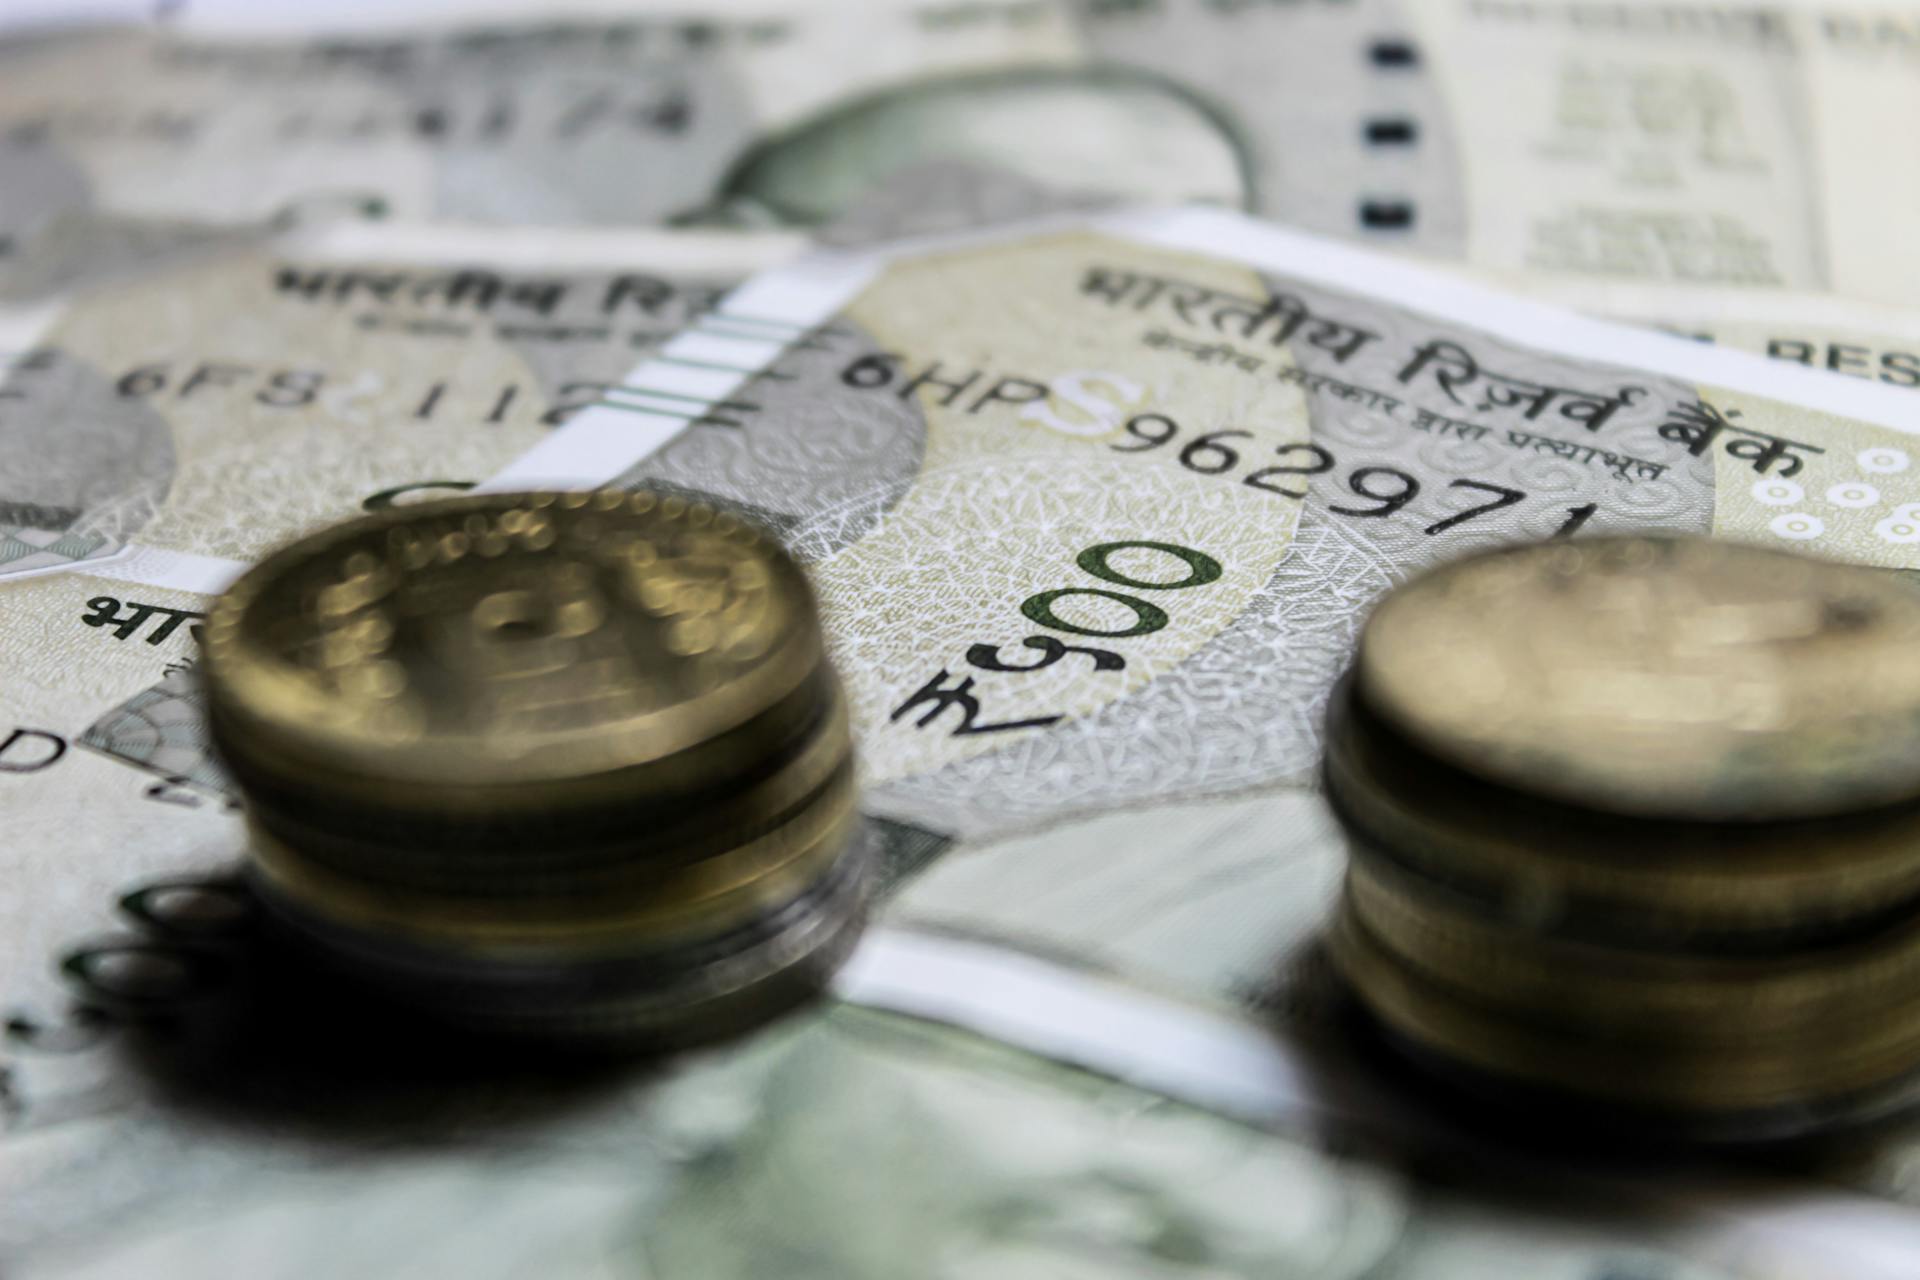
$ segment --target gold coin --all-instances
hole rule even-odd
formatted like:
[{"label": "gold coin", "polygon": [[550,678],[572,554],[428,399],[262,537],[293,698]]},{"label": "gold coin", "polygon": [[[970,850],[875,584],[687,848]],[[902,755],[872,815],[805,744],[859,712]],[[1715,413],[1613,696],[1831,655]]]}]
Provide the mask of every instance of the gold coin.
[{"label": "gold coin", "polygon": [[1790,1045],[1827,1042],[1868,1022],[1920,1014],[1920,920],[1908,920],[1849,942],[1777,954],[1725,955],[1640,951],[1577,942],[1493,920],[1442,889],[1357,849],[1346,880],[1349,908],[1383,948],[1430,981],[1516,1018],[1590,1035],[1687,1043]]},{"label": "gold coin", "polygon": [[1531,921],[1535,927],[1603,937],[1753,935],[1832,931],[1920,896],[1920,807],[1910,806],[1823,819],[1735,825],[1694,823],[1578,811],[1489,783],[1418,751],[1385,726],[1341,683],[1329,699],[1325,784],[1338,816],[1361,841],[1390,852],[1395,860]]},{"label": "gold coin", "polygon": [[524,896],[503,900],[458,899],[431,892],[374,886],[311,864],[297,851],[256,828],[251,840],[252,864],[270,893],[333,925],[416,945],[475,954],[536,953],[552,961],[588,959],[595,953],[653,949],[711,937],[778,908],[827,876],[846,851],[859,820],[850,768],[834,780],[816,802],[784,824],[721,856],[662,872],[638,869],[623,880],[597,881],[598,895]]},{"label": "gold coin", "polygon": [[828,668],[831,688],[813,731],[791,750],[772,750],[758,774],[722,773],[723,786],[681,790],[657,802],[642,793],[629,805],[589,820],[561,809],[539,814],[526,830],[477,829],[466,813],[439,820],[416,812],[400,817],[363,811],[314,813],[287,809],[259,794],[249,796],[249,819],[265,836],[298,850],[305,861],[372,885],[431,890],[456,900],[564,892],[598,895],[609,876],[653,875],[724,854],[790,821],[851,769],[852,746],[844,697]]},{"label": "gold coin", "polygon": [[1365,626],[1356,663],[1357,695],[1395,729],[1444,761],[1502,784],[1592,809],[1635,815],[1721,821],[1810,817],[1920,798],[1920,590],[1886,573],[1706,539],[1646,537],[1537,544],[1495,551],[1442,567],[1389,595]]},{"label": "gold coin", "polygon": [[420,848],[450,840],[470,850],[526,850],[530,842],[585,851],[613,827],[632,833],[635,821],[653,822],[662,812],[683,812],[732,797],[757,784],[768,771],[815,745],[841,694],[836,672],[823,660],[777,703],[733,728],[656,759],[616,770],[547,778],[517,785],[447,782],[430,786],[328,770],[327,762],[296,753],[229,724],[216,706],[210,708],[210,731],[224,761],[253,808],[273,811],[286,821],[351,838],[354,832],[372,833],[372,843]]},{"label": "gold coin", "polygon": [[1920,1009],[1910,1003],[1895,1016],[1868,1020],[1818,1041],[1755,1042],[1736,1051],[1722,1042],[1677,1042],[1658,1038],[1597,1034],[1584,1036],[1520,1018],[1436,982],[1399,959],[1353,912],[1349,902],[1342,907],[1329,940],[1333,963],[1367,1009],[1395,1035],[1433,1055],[1492,1076],[1603,1104],[1714,1116],[1740,1115],[1852,1098],[1901,1085],[1920,1071]]},{"label": "gold coin", "polygon": [[339,920],[318,916],[270,889],[261,898],[272,926],[322,971],[361,984],[379,1005],[409,1007],[434,1022],[482,1032],[648,1049],[694,1045],[746,1031],[823,992],[837,967],[849,956],[864,924],[870,881],[871,850],[856,838],[797,897],[723,935],[678,939],[619,935],[596,947],[535,948],[490,946],[468,949],[359,930]]},{"label": "gold coin", "polygon": [[[274,553],[235,583],[210,612],[205,634],[205,666],[214,730],[245,786],[249,767],[337,802],[430,806],[448,790],[461,806],[554,808],[551,786],[601,778],[618,794],[638,771],[742,729],[794,697],[822,664],[819,631],[810,588],[788,555],[732,516],[675,497],[610,492],[488,495],[395,509],[326,530]],[[799,705],[788,718],[805,719],[813,709]]]}]

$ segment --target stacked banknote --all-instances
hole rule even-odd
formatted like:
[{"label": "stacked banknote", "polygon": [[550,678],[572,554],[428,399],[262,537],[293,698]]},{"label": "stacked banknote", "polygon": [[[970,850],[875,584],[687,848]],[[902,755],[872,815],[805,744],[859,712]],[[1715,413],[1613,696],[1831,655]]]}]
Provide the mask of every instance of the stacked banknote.
[{"label": "stacked banknote", "polygon": [[1388,596],[1372,617],[1330,711],[1326,786],[1350,837],[1351,862],[1333,944],[1339,967],[1389,1034],[1418,1057],[1472,1083],[1498,1082],[1504,1097],[1571,1100],[1708,1137],[1768,1137],[1874,1113],[1907,1096],[1920,1061],[1920,906],[1920,671],[1910,659],[1920,628],[1920,592],[1895,577],[1737,544],[1648,537],[1511,548],[1453,563]]},{"label": "stacked banknote", "polygon": [[846,711],[805,579],[787,556],[738,519],[678,497],[607,492],[462,498],[395,509],[321,531],[269,557],[224,595],[206,623],[205,659],[211,733],[248,803],[253,878],[272,917],[327,961],[450,1020],[512,1030],[696,1039],[754,1020],[817,988],[853,945],[865,902]]}]

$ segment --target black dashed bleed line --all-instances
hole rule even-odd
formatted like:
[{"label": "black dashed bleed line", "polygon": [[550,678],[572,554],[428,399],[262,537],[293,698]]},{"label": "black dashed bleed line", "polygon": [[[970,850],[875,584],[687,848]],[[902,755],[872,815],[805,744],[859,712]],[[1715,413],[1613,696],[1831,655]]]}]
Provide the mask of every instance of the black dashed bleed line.
[{"label": "black dashed bleed line", "polygon": [[[1361,196],[1356,212],[1359,227],[1364,231],[1381,233],[1406,231],[1416,225],[1418,210],[1414,199],[1400,196]],[[1385,152],[1404,152],[1420,144],[1419,121],[1405,116],[1373,116],[1361,121],[1361,136],[1365,147]],[[1422,63],[1418,46],[1409,40],[1397,37],[1380,37],[1370,41],[1366,48],[1366,57],[1373,73],[1379,75],[1401,75],[1417,71]]]}]

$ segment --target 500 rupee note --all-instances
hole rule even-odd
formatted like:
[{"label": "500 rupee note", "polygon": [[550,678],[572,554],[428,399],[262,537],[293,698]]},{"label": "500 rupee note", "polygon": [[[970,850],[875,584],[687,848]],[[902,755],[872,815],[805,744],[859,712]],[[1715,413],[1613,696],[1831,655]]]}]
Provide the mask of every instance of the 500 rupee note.
[{"label": "500 rupee note", "polygon": [[[730,429],[691,426],[640,459],[615,415],[585,412],[507,469],[493,484],[643,483],[748,506],[810,563],[863,746],[869,810],[890,822],[913,877],[894,898],[895,918],[983,932],[1302,1018],[1316,999],[1299,975],[1343,865],[1334,827],[1313,788],[1323,703],[1372,600],[1408,572],[1508,540],[1658,529],[1754,539],[1888,568],[1914,568],[1920,506],[1911,406],[1905,392],[1550,310],[1227,214],[1125,215],[880,252],[825,254],[757,278],[736,305],[805,328],[747,384],[763,407]],[[690,335],[667,350],[695,354],[705,340]]]},{"label": "500 rupee note", "polygon": [[623,370],[694,317],[750,269],[775,260],[794,243],[779,236],[459,231],[351,221],[275,244],[234,248],[31,308],[0,309],[0,412],[10,444],[0,467],[0,577],[126,555],[134,544],[179,556],[245,561],[301,530],[412,486],[444,480],[443,489],[483,479],[587,403],[619,395]]},{"label": "500 rupee note", "polygon": [[[512,466],[495,484],[605,482],[664,486],[752,506],[810,562],[861,735],[872,811],[924,837],[917,868],[889,903],[889,918],[1081,959],[1266,1012],[1328,1077],[1351,1070],[1313,944],[1344,863],[1334,824],[1311,786],[1323,699],[1373,598],[1403,575],[1468,549],[1518,538],[1661,529],[1756,540],[1891,569],[1912,569],[1920,492],[1906,391],[1551,311],[1227,215],[1191,211],[975,237],[881,253],[823,255],[756,279],[735,305],[811,328],[771,363],[781,410],[726,433],[693,426],[633,465],[610,421],[587,412]],[[1896,1130],[1853,1165],[1816,1173],[1906,1199],[1910,1137]]]},{"label": "500 rupee note", "polygon": [[[236,561],[317,520],[417,483],[466,483],[486,466],[457,452],[541,441],[491,483],[641,483],[747,506],[811,563],[864,742],[869,801],[897,874],[932,869],[901,897],[902,912],[1020,936],[1047,922],[1055,940],[1175,966],[1193,986],[1256,1001],[1317,920],[1340,863],[1321,805],[1310,792],[1321,704],[1370,600],[1405,573],[1452,554],[1512,538],[1660,528],[1773,540],[1871,564],[1912,568],[1916,545],[1907,405],[1900,394],[1545,311],[1225,215],[1187,213],[982,238],[896,254],[827,255],[772,274],[630,375],[599,372],[573,394],[563,380],[455,379],[416,358],[376,419],[325,418],[326,431],[220,443],[222,424],[326,411],[269,363],[130,362],[108,385],[198,410],[208,478],[167,481],[167,507],[141,512],[153,484],[137,469],[59,471],[106,493],[105,517],[135,511],[140,547],[92,567],[142,586],[142,595],[61,575],[11,588],[17,651],[45,656],[11,708],[19,759],[40,758],[75,740],[155,772],[164,784],[217,785],[188,678],[161,660],[183,661],[195,600],[162,592],[212,590]],[[427,351],[464,349],[440,329],[479,304],[540,306],[539,282],[274,271],[277,306],[354,331],[395,322],[381,297],[406,297],[398,324]],[[1129,874],[1100,881],[1101,910],[1069,909],[1087,883],[1075,860],[1111,852]],[[560,345],[611,362],[628,342],[598,320]],[[1161,836],[1129,843],[1126,811],[1168,805]],[[58,518],[81,504],[45,485],[15,492]],[[208,498],[233,503],[236,474],[263,477],[241,518]],[[417,454],[389,444],[394,422],[421,423]],[[620,290],[605,281],[580,296],[589,314]],[[57,536],[20,557],[58,565]],[[979,853],[942,857],[956,839]]]},{"label": "500 rupee note", "polygon": [[[1274,1012],[1288,995],[1262,986],[1317,927],[1312,898],[1338,856],[1299,781],[1313,756],[1314,705],[1370,595],[1410,566],[1484,540],[1608,527],[1710,528],[1758,483],[1805,473],[1856,431],[1870,450],[1901,450],[1900,396],[1524,306],[1233,218],[1191,213],[988,237],[900,254],[819,257],[767,275],[653,354],[489,482],[638,482],[751,506],[813,562],[839,659],[859,693],[874,811],[899,882],[892,918],[1004,939]],[[197,712],[181,667],[211,552],[191,541],[0,584],[0,651],[29,656],[5,691],[4,803],[18,920],[8,929],[4,1099],[15,1247],[52,1274],[151,1273],[201,1249],[232,1257],[366,1221],[368,1201],[408,1206],[388,1245],[501,1275],[560,1223],[571,1255],[614,1274],[725,1261],[747,1273],[800,1247],[830,1274],[898,1274],[900,1234],[820,1231],[878,1195],[856,1166],[792,1217],[775,1201],[742,1233],[734,1191],[783,1174],[816,1125],[851,1134],[801,1058],[781,1057],[760,1094],[689,1103],[688,1124],[722,1128],[687,1144],[671,1092],[537,1093],[500,1135],[497,1088],[482,1088],[477,1121],[436,1082],[390,1106],[343,1096],[323,1146],[272,1105],[312,1106],[316,1085],[250,1068],[229,1083],[197,1074],[199,1111],[134,1056],[150,1016],[186,1017],[254,974],[241,942],[246,906],[229,881],[242,835],[195,761]],[[1472,1276],[1500,1263],[1587,1278],[1641,1263],[1682,1275],[1815,1273],[1835,1257],[1798,1226],[1771,1250],[1669,1210],[1602,1223],[1472,1182],[1408,1209],[1400,1177],[1214,1120],[1117,1145],[1079,1109],[952,1081],[924,1060],[869,1078],[830,1045],[822,1081],[856,1080],[862,1114],[881,1121],[869,1154],[895,1192],[906,1168],[880,1137],[947,1130],[933,1115],[1026,1114],[1028,1124],[977,1126],[906,1217],[955,1269],[1116,1255],[1108,1211],[1077,1194],[1032,1229],[977,1230],[1003,1218],[954,1188],[954,1161],[979,1169],[988,1198],[1027,1173],[1053,1186],[1134,1188],[1125,1202],[1197,1244],[1141,1266],[1179,1275],[1197,1247],[1229,1268],[1271,1263],[1336,1275]],[[1276,1121],[1323,1109],[1314,1078],[1342,1061],[1290,1022],[1278,1066],[1246,1024],[1224,1041],[1084,997],[1085,979],[1035,979],[1002,951],[970,964],[948,944],[907,956],[890,932],[847,981],[851,999],[982,1028],[1053,1056]],[[1238,1200],[1185,1201],[1169,1187],[1270,1181],[1226,1152],[1254,1151],[1288,1181],[1287,1204],[1329,1206],[1343,1224],[1270,1219],[1251,1237],[1230,1221]],[[531,1177],[554,1193],[525,1219],[459,1212]],[[448,277],[418,296],[404,273],[387,291],[415,321],[446,320]],[[414,1159],[336,1145],[339,1133],[413,1134]],[[168,768],[139,775],[114,744],[163,743]],[[808,1022],[740,1060],[819,1040]],[[381,1043],[341,1038],[362,1064],[384,1062]],[[330,486],[330,460],[300,480]],[[915,1119],[887,1123],[876,1098]]]},{"label": "500 rupee note", "polygon": [[1658,529],[1752,538],[1891,569],[1920,565],[1911,406],[1901,393],[1535,307],[1227,214],[1118,215],[1056,232],[992,233],[944,247],[821,256],[757,279],[739,307],[807,329],[752,382],[757,409],[734,428],[691,427],[641,459],[616,415],[587,411],[508,468],[493,485],[618,482],[676,487],[747,505],[780,529],[814,571],[864,739],[874,802],[953,832],[990,832],[1052,820],[1069,812],[1303,781],[1314,768],[1320,703],[1370,599],[1411,570],[1512,538]]},{"label": "500 rupee note", "polygon": [[[707,414],[688,397],[623,389],[624,371],[690,320],[715,327],[720,349],[742,342],[710,307],[747,270],[791,249],[788,239],[651,233],[496,233],[349,224],[305,240],[235,250],[1,319],[0,421],[9,443],[0,465],[0,647],[9,673],[0,686],[0,813],[8,833],[0,868],[23,912],[8,925],[1,963],[15,1004],[5,1040],[47,1043],[64,1000],[61,975],[45,962],[66,952],[135,874],[223,875],[240,849],[240,829],[206,745],[194,671],[197,627],[215,594],[254,557],[304,531],[363,510],[473,486],[593,400],[623,404],[635,432]],[[47,1095],[3,1065],[14,1099]]]}]

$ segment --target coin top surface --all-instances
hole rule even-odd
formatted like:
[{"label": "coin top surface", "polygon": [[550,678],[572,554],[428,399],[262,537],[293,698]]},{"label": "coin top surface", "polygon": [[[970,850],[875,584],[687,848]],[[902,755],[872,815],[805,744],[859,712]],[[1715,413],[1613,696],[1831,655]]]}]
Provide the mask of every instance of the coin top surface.
[{"label": "coin top surface", "polygon": [[745,722],[797,687],[821,661],[814,601],[798,566],[762,534],[731,516],[676,497],[606,492],[489,495],[411,506],[350,522],[290,545],[246,573],[213,608],[204,638],[210,695],[237,735],[274,752],[395,779],[480,784],[530,781],[614,769],[662,758]]},{"label": "coin top surface", "polygon": [[1357,692],[1378,715],[1432,755],[1493,781],[1586,807],[1634,815],[1712,820],[1757,820],[1820,816],[1920,797],[1920,591],[1889,575],[1704,538],[1619,538],[1511,547],[1444,566],[1387,596],[1364,628],[1356,665]]}]

